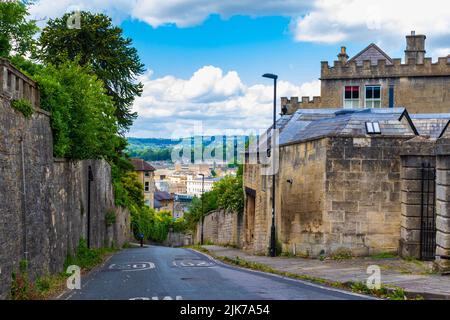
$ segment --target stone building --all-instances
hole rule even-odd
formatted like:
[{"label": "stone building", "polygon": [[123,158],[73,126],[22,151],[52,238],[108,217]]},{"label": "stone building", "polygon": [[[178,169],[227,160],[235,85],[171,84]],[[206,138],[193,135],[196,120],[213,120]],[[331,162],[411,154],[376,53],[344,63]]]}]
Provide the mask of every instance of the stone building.
[{"label": "stone building", "polygon": [[154,195],[154,208],[158,211],[163,211],[170,212],[173,217],[174,207],[174,198],[170,193],[162,191],[156,191]]},{"label": "stone building", "polygon": [[203,180],[200,176],[195,177],[191,175],[187,177],[187,194],[192,196],[201,197],[202,193],[210,192],[213,188],[214,183],[218,182],[222,178],[206,177]]},{"label": "stone building", "polygon": [[145,205],[151,208],[154,208],[155,186],[155,181],[154,176],[155,168],[142,159],[135,158],[130,160],[133,165],[135,172],[137,173],[139,182],[141,182],[144,188],[144,197]]},{"label": "stone building", "polygon": [[413,31],[407,38],[404,62],[400,59],[393,59],[373,43],[349,60],[345,47],[341,48],[338,58],[331,67],[327,61],[321,63],[321,97],[314,97],[312,101],[307,97],[303,97],[300,102],[296,96],[290,99],[282,98],[282,106],[286,113],[292,113],[299,109],[329,108],[335,106],[341,106],[345,108],[384,108],[403,107],[411,113],[437,113],[450,112],[450,61],[449,56],[439,58],[437,62],[433,63],[431,58],[426,57],[425,35],[416,35]]},{"label": "stone building", "polygon": [[[414,207],[405,205],[409,198],[417,200],[418,193],[406,192],[410,178],[405,178],[404,144],[415,139],[437,139],[448,126],[450,115],[411,115],[403,108],[369,109],[351,110],[333,109],[297,110],[294,114],[281,116],[277,125],[280,130],[279,170],[276,176],[276,215],[277,239],[283,251],[311,257],[330,255],[344,247],[355,255],[367,255],[382,252],[398,252],[400,246],[405,248],[417,245],[417,229],[410,229],[411,221],[417,223],[417,203]],[[261,164],[252,164],[247,162],[244,167],[245,206],[243,240],[245,249],[258,253],[267,253],[270,235],[272,197],[272,176],[261,175]],[[406,220],[409,208],[413,208],[412,214],[416,220]],[[418,257],[418,253],[410,250],[405,255]],[[445,249],[448,244],[441,240]]]},{"label": "stone building", "polygon": [[174,207],[173,218],[177,219],[182,218],[183,218],[185,213],[188,211],[193,199],[193,196],[184,194],[175,194],[174,197]]}]

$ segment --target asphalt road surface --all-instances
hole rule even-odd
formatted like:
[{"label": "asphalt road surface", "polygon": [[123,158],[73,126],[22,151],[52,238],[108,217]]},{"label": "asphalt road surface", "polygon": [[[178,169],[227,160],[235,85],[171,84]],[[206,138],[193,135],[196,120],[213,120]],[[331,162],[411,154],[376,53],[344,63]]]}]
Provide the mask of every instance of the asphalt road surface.
[{"label": "asphalt road surface", "polygon": [[61,299],[84,300],[161,300],[165,299],[194,300],[351,300],[370,299],[359,295],[276,276],[233,267],[211,259],[204,255],[188,249],[182,249],[152,246],[144,248],[127,249],[118,253],[111,258],[100,268],[82,279],[82,290],[73,290],[60,297]]}]

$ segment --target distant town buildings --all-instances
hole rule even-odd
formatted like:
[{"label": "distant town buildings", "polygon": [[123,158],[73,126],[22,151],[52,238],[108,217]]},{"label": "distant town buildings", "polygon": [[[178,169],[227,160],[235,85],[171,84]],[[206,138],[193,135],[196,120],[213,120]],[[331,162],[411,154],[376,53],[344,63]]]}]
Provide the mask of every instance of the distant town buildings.
[{"label": "distant town buildings", "polygon": [[154,176],[155,168],[147,162],[142,159],[132,158],[130,160],[133,166],[136,173],[137,173],[139,182],[141,182],[143,186],[144,198],[145,204],[151,208],[155,207],[154,206],[155,183]]},{"label": "distant town buildings", "polygon": [[[218,166],[206,164],[193,164],[187,165],[164,163],[160,162],[154,163],[157,168],[142,159],[133,158],[131,161],[138,176],[139,181],[144,185],[144,196],[146,205],[158,211],[170,211],[175,219],[183,217],[194,197],[200,197],[202,193],[202,179],[198,174],[205,174],[204,188],[204,192],[211,191],[214,183],[220,180],[223,176],[236,174],[236,169],[225,166]],[[211,177],[214,173],[215,177]]]},{"label": "distant town buildings", "polygon": [[182,218],[184,217],[184,213],[188,211],[190,205],[193,199],[193,196],[184,194],[175,194],[174,199],[174,208],[173,217],[176,219]]},{"label": "distant town buildings", "polygon": [[167,192],[161,191],[156,191],[155,193],[154,208],[156,211],[163,211],[170,212],[173,216],[174,210],[174,196]]},{"label": "distant town buildings", "polygon": [[188,176],[187,183],[187,194],[198,197],[201,197],[203,191],[204,193],[209,192],[212,190],[214,183],[218,182],[221,178],[206,177],[203,179],[202,177],[198,176]]}]

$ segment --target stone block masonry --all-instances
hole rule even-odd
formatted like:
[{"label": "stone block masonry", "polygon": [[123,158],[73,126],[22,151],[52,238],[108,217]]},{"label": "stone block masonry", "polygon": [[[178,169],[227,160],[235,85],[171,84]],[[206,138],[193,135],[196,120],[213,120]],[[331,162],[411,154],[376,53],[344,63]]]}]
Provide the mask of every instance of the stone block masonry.
[{"label": "stone block masonry", "polygon": [[[241,247],[243,242],[242,226],[243,220],[243,215],[232,212],[228,212],[223,210],[218,210],[210,213],[204,218],[203,229],[204,243],[211,243],[220,245]],[[195,236],[195,244],[201,244],[201,234],[202,226],[200,221],[197,225]]]},{"label": "stone block masonry", "polygon": [[436,223],[437,230],[436,239],[436,248],[437,264],[440,270],[444,272],[450,272],[450,188],[450,138],[445,138],[438,140],[436,148],[436,162],[437,178],[436,183],[437,187],[436,202],[436,214],[437,212]]},{"label": "stone block masonry", "polygon": [[[303,142],[293,145],[288,145],[280,147],[280,171],[276,180],[276,212],[277,240],[284,252],[311,257],[322,255],[331,255],[342,249],[350,251],[358,257],[383,252],[397,252],[400,238],[401,216],[401,204],[400,155],[401,145],[408,137],[332,137]],[[256,190],[255,204],[249,206],[251,195],[246,194],[245,239],[244,249],[259,254],[266,254],[269,237],[260,236],[269,234],[271,224],[270,215],[271,200],[270,196],[271,188],[270,177],[264,177],[259,174],[257,166],[247,164],[244,169],[244,180],[246,189]]]},{"label": "stone block masonry", "polygon": [[[88,169],[90,165],[95,180],[91,183],[90,238],[92,247],[98,247],[115,245],[120,246],[130,238],[130,221],[129,212],[122,208],[115,208],[110,167],[104,160],[90,160],[75,162],[53,158],[53,145],[49,114],[39,108],[38,99],[35,91],[35,85],[28,79],[20,79],[22,85],[11,87],[20,89],[12,94],[6,85],[0,86],[0,269],[0,299],[6,299],[9,293],[12,272],[18,271],[21,260],[27,260],[29,264],[28,270],[31,278],[63,271],[64,262],[68,254],[73,254],[81,238],[87,239],[88,196]],[[27,119],[19,112],[11,108],[10,103],[14,97],[21,97],[31,100],[35,110],[31,118]],[[109,210],[116,210],[116,223],[110,226],[106,225],[105,216]],[[2,80],[9,79],[17,73],[13,68],[3,73]],[[8,80],[2,83],[12,83]]]},{"label": "stone block masonry", "polygon": [[[401,256],[406,257],[421,258],[421,243],[420,239],[421,235],[422,197],[422,192],[423,164],[429,164],[433,169],[436,165],[435,150],[435,141],[427,139],[421,137],[417,137],[404,143],[402,147],[401,161],[402,165],[401,170],[401,184],[402,194],[401,198],[402,216],[401,230],[400,251]],[[431,187],[434,188],[434,181]]]}]

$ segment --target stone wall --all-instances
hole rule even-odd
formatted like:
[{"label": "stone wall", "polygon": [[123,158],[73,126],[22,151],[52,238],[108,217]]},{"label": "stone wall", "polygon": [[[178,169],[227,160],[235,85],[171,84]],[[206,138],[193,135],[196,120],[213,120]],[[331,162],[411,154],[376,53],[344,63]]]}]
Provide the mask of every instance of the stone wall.
[{"label": "stone wall", "polygon": [[[224,210],[218,210],[210,213],[205,217],[203,225],[203,237],[204,243],[211,243],[219,245],[227,245],[241,247],[243,234],[241,233],[243,220],[243,215],[232,212],[228,212]],[[201,233],[202,227],[201,222],[199,222],[196,229],[194,242],[197,244],[201,244]]]},{"label": "stone wall", "polygon": [[411,58],[407,64],[401,64],[401,59],[394,59],[393,65],[386,65],[386,60],[380,60],[377,65],[372,65],[370,61],[364,61],[363,66],[358,66],[354,60],[345,65],[336,60],[331,68],[326,61],[322,63],[321,74],[321,106],[326,107],[343,107],[344,86],[360,86],[360,106],[364,107],[364,85],[380,85],[382,89],[381,105],[385,108],[389,108],[389,89],[392,85],[394,89],[394,106],[404,107],[411,113],[447,113],[450,100],[450,63],[446,57],[440,59],[434,64],[430,58],[425,58],[424,62],[419,64]]},{"label": "stone wall", "polygon": [[436,241],[437,249],[436,247],[437,264],[440,270],[447,273],[450,271],[450,139],[448,138],[438,139],[436,151],[437,158],[436,163],[437,174],[436,179],[436,226],[437,228]]},{"label": "stone wall", "polygon": [[[94,179],[91,185],[91,246],[96,247],[114,244],[119,246],[129,239],[129,212],[120,208],[114,208],[114,201],[109,164],[103,161],[90,161],[72,162],[53,159],[53,145],[49,114],[37,107],[32,117],[27,119],[20,113],[12,109],[10,105],[11,95],[0,91],[0,269],[0,299],[5,299],[8,295],[12,272],[17,271],[21,260],[29,260],[29,273],[32,279],[44,274],[61,272],[66,256],[73,253],[81,238],[87,238],[87,210],[88,166],[92,168]],[[108,227],[105,221],[105,215],[108,210],[116,210],[116,224]]]},{"label": "stone wall", "polygon": [[244,168],[245,208],[245,213],[243,220],[243,248],[255,253],[268,254],[270,234],[271,214],[271,195],[272,177],[261,174],[261,165],[255,164],[251,164],[245,163]]},{"label": "stone wall", "polygon": [[282,245],[284,252],[301,253],[307,255],[319,253],[322,249],[326,237],[324,231],[324,215],[326,191],[325,178],[326,154],[328,139],[322,139],[314,141],[283,147],[280,151],[280,169],[276,189],[276,213],[277,239]]},{"label": "stone wall", "polygon": [[337,137],[283,147],[281,153],[281,169],[278,190],[278,239],[282,243],[284,251],[313,257],[323,254],[330,255],[343,248],[349,250],[355,255],[365,255],[386,251],[397,252],[400,235],[400,218],[401,214],[400,197],[400,146],[403,139],[377,138],[343,138]]},{"label": "stone wall", "polygon": [[326,185],[327,191],[326,220],[329,224],[330,229],[330,241],[326,243],[327,250],[332,251],[341,247],[349,249],[356,255],[369,255],[381,252],[397,252],[400,238],[401,209],[400,200],[401,185],[400,180],[400,157],[401,143],[407,139],[403,137],[396,138],[372,137],[370,138],[333,138],[330,142],[330,147],[327,153],[327,178]]},{"label": "stone wall", "polygon": [[177,247],[188,246],[193,244],[193,240],[192,235],[188,234],[170,231],[169,231],[168,235],[166,239],[163,243],[164,246],[171,247]]},{"label": "stone wall", "polygon": [[300,102],[298,97],[292,97],[289,99],[286,97],[282,97],[281,100],[281,104],[282,108],[286,110],[285,114],[289,114],[287,115],[293,114],[299,109],[314,109],[321,108],[322,106],[321,96],[315,96],[312,100],[308,97],[302,97]]},{"label": "stone wall", "polygon": [[[399,252],[401,256],[405,257],[420,258],[421,216],[422,180],[422,176],[423,164],[429,164],[433,167],[436,167],[435,150],[435,141],[427,139],[421,137],[417,137],[408,141],[403,144],[401,154],[401,187],[402,191],[401,198],[402,215],[400,248]],[[432,187],[434,190],[434,181]]]}]

